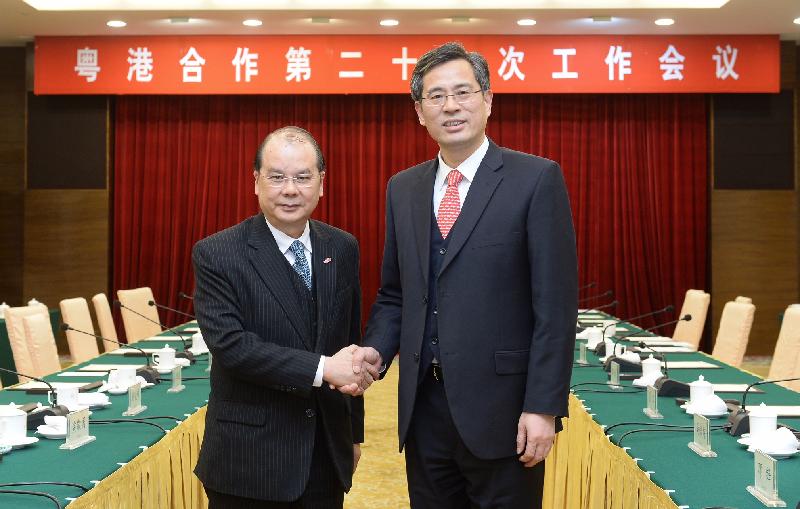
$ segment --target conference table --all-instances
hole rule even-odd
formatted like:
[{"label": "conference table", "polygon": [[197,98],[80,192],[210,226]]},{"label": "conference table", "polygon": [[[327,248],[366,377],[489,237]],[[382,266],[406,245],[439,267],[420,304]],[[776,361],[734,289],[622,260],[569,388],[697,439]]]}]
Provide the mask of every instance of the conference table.
[{"label": "conference table", "polygon": [[[570,418],[565,420],[565,429],[559,434],[548,462],[545,484],[545,507],[572,509],[576,508],[633,509],[689,508],[698,509],[715,507],[740,509],[765,507],[746,490],[746,486],[754,484],[755,467],[753,454],[723,430],[714,431],[713,427],[726,424],[728,417],[710,418],[710,443],[718,457],[702,458],[687,446],[693,436],[692,432],[636,432],[625,437],[620,448],[615,443],[626,432],[647,427],[635,424],[617,426],[610,431],[611,440],[605,435],[604,428],[626,422],[652,422],[692,427],[694,419],[675,403],[675,398],[658,397],[658,408],[664,419],[651,421],[642,411],[647,406],[645,393],[633,388],[630,380],[621,380],[622,391],[607,388],[608,375],[599,364],[598,357],[589,352],[587,368],[574,364],[569,408]],[[761,379],[700,352],[685,353],[667,353],[667,365],[684,361],[705,361],[717,367],[709,369],[668,369],[669,378],[687,383],[697,380],[700,375],[713,384],[748,384]],[[800,454],[790,458],[778,460],[777,475],[778,493],[791,509],[800,502]],[[748,393],[746,405],[749,409],[763,402],[769,405],[800,405],[800,394],[776,385],[762,385],[763,393]],[[636,336],[653,336],[630,324],[623,324],[618,327],[618,335],[641,330]],[[615,319],[601,312],[581,314],[579,320]],[[778,421],[796,429],[800,428],[800,418],[779,417]],[[717,393],[721,398],[742,400],[742,393]],[[576,348],[575,361],[580,356]]]},{"label": "conference table", "polygon": [[[723,431],[711,431],[710,439],[717,458],[702,458],[687,447],[693,434],[685,432],[637,433],[625,437],[622,449],[615,444],[622,433],[644,426],[632,425],[615,427],[610,441],[602,429],[620,422],[649,422],[643,411],[646,393],[632,390],[630,381],[621,381],[621,392],[606,387],[607,375],[591,352],[587,360],[593,365],[573,368],[570,414],[549,458],[545,482],[545,508],[660,509],[722,507],[742,509],[764,507],[744,489],[754,480],[754,456]],[[165,382],[141,391],[146,411],[132,418],[121,416],[127,408],[127,395],[111,396],[111,407],[94,410],[90,420],[127,419],[161,416],[169,418],[151,420],[169,432],[136,422],[90,425],[90,432],[97,440],[72,451],[58,449],[63,440],[41,439],[38,443],[7,453],[0,464],[0,483],[39,481],[67,481],[91,488],[87,493],[71,486],[35,486],[12,488],[49,492],[64,505],[73,498],[69,508],[191,508],[207,506],[201,485],[192,472],[202,440],[209,384],[206,378],[184,381],[185,390],[177,393],[166,392],[172,384]],[[690,382],[702,375],[713,383],[747,384],[756,381],[756,377],[700,353],[669,354],[668,361],[703,360],[719,367],[715,369],[669,369],[670,378]],[[778,461],[778,491],[791,509],[800,501],[800,456]],[[748,395],[748,406],[760,404],[800,405],[800,394],[775,385],[766,385],[763,393]],[[0,493],[0,507],[27,508],[54,507],[53,502],[39,497]],[[693,420],[668,397],[658,399],[663,423],[690,426]],[[107,354],[65,370],[71,373],[90,363],[142,365],[142,358]],[[45,395],[30,395],[20,391],[0,390],[0,404],[46,401]],[[183,370],[183,377],[207,377],[208,356],[200,356],[197,363]],[[137,346],[157,349],[167,344],[179,350],[182,343],[166,332],[162,342],[139,342]],[[98,377],[72,378],[56,374],[46,377],[47,381],[94,382]],[[800,428],[800,418],[778,418],[781,423]],[[585,314],[581,319],[609,319],[608,314]],[[622,324],[619,332],[639,330],[631,324]],[[721,397],[742,399],[740,394],[721,393]],[[711,419],[712,426],[726,423],[724,418]]]}]

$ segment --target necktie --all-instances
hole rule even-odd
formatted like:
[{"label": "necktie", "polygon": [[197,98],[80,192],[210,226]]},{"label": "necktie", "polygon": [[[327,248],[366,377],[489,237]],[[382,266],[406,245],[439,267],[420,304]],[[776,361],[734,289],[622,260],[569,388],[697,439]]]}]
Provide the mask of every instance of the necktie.
[{"label": "necktie", "polygon": [[302,279],[308,289],[311,290],[311,274],[308,262],[304,252],[304,246],[299,240],[295,240],[290,246],[290,249],[295,257],[295,261],[293,265],[293,268]]},{"label": "necktie", "polygon": [[458,170],[451,170],[447,177],[447,187],[443,198],[438,209],[437,222],[443,238],[447,237],[460,212],[460,201],[459,197],[458,186],[463,176]]}]

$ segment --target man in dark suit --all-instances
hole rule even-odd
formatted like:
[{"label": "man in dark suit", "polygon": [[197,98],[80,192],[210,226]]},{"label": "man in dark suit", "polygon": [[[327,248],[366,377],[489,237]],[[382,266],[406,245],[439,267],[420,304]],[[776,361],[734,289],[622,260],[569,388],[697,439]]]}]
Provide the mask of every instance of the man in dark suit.
[{"label": "man in dark suit", "polygon": [[448,43],[421,56],[412,75],[411,90],[419,120],[440,147],[439,157],[396,174],[387,185],[386,234],[380,287],[364,339],[365,348],[356,353],[356,365],[363,360],[387,367],[399,353],[399,433],[401,450],[405,449],[411,508],[540,508],[545,459],[552,445],[559,417],[566,415],[577,315],[577,269],[574,230],[564,179],[557,162],[499,147],[486,138],[485,130],[492,104],[488,66],[482,55],[466,52],[460,44]]},{"label": "man in dark suit", "polygon": [[372,381],[366,369],[356,376],[351,355],[360,339],[359,251],[356,239],[350,234],[309,218],[323,193],[325,163],[317,142],[306,130],[289,126],[269,134],[257,151],[253,173],[255,190],[262,213],[198,242],[192,251],[196,282],[195,305],[201,330],[213,357],[205,435],[195,471],[207,491],[211,508],[341,508],[360,454],[359,444],[363,441],[363,399],[338,392],[329,386],[353,385],[358,393]]}]

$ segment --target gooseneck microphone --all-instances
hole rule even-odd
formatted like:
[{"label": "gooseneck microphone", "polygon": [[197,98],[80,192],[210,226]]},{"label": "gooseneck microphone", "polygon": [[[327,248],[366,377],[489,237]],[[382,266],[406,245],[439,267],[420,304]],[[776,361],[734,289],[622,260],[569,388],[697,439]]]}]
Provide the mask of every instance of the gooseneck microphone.
[{"label": "gooseneck microphone", "polygon": [[729,432],[731,436],[738,436],[749,432],[749,413],[746,409],[746,398],[751,388],[758,385],[771,384],[779,382],[793,381],[800,380],[800,377],[793,377],[791,378],[764,380],[759,381],[749,384],[743,393],[741,406],[737,411],[733,412],[729,415],[728,421],[731,425]]},{"label": "gooseneck microphone", "polygon": [[176,353],[176,357],[180,357],[187,358],[191,364],[197,363],[194,356],[188,349],[188,344],[185,338],[173,328],[164,327],[164,325],[125,305],[118,300],[114,300],[114,304],[116,307],[125,309],[150,322],[157,325],[163,329],[172,333],[180,339],[185,351]]},{"label": "gooseneck microphone", "polygon": [[0,371],[31,379],[45,384],[49,389],[52,396],[50,399],[50,407],[42,407],[35,409],[28,414],[27,419],[27,430],[35,429],[40,425],[44,424],[44,416],[50,415],[66,416],[69,412],[68,408],[62,405],[58,405],[57,400],[57,393],[54,387],[44,379],[28,375],[12,370],[0,367]]},{"label": "gooseneck microphone", "polygon": [[179,297],[185,299],[192,300],[195,298],[181,291],[178,294]]},{"label": "gooseneck microphone", "polygon": [[148,301],[148,306],[154,306],[160,309],[164,309],[190,318],[192,319],[196,319],[196,316],[179,310],[174,308],[169,307],[165,305],[159,304],[152,300]]},{"label": "gooseneck microphone", "polygon": [[609,290],[601,294],[597,294],[579,299],[578,300],[579,305],[580,303],[605,297],[613,297],[613,293],[614,294],[613,290]]},{"label": "gooseneck microphone", "polygon": [[[687,314],[678,319],[656,325],[646,329],[638,331],[633,331],[620,337],[615,340],[611,339],[613,349],[612,354],[616,352],[616,346],[618,342],[641,333],[648,332],[658,328],[677,323],[681,321],[691,321],[692,317],[691,314]],[[609,355],[606,359],[604,370],[610,371],[612,361],[620,362],[620,370],[622,371],[641,372],[642,369],[640,364],[631,363],[620,359],[616,359],[616,355]]]},{"label": "gooseneck microphone", "polygon": [[598,284],[596,283],[598,282],[594,281],[577,288],[579,292],[585,290],[595,287]]},{"label": "gooseneck microphone", "polygon": [[[674,305],[669,305],[665,307],[654,311],[653,311],[628,318],[617,320],[614,323],[610,324],[603,328],[603,336],[605,339],[605,333],[608,328],[624,322],[631,322],[634,320],[650,316],[664,312],[670,312],[674,310]],[[595,353],[600,356],[605,356],[605,343],[600,343],[595,350]]]},{"label": "gooseneck microphone", "polygon": [[67,323],[63,323],[60,328],[64,331],[70,330],[76,332],[118,345],[122,347],[137,350],[145,359],[147,366],[137,369],[137,375],[145,379],[146,382],[151,383],[160,383],[160,378],[156,369],[152,367],[149,355],[142,349],[131,344],[126,344],[100,336],[90,332],[74,328]]},{"label": "gooseneck microphone", "polygon": [[601,306],[593,307],[592,310],[595,311],[601,310],[609,308],[614,308],[619,304],[619,300],[615,300],[611,302]]}]

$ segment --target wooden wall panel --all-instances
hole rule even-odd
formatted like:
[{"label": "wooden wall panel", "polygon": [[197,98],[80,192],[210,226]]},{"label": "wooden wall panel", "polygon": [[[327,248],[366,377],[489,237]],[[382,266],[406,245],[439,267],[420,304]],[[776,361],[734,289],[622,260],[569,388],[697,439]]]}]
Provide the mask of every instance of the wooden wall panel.
[{"label": "wooden wall panel", "polygon": [[5,301],[12,305],[19,305],[22,300],[23,226],[23,214],[25,165],[25,48],[0,48],[0,302]]},{"label": "wooden wall panel", "polygon": [[747,355],[771,355],[779,332],[778,315],[790,304],[798,301],[798,208],[796,191],[738,191],[716,190],[711,193],[711,203],[712,331],[715,339],[723,304],[739,295],[751,297],[756,307],[755,318],[747,351]]},{"label": "wooden wall panel", "polygon": [[[53,308],[58,308],[61,299],[84,296],[88,301],[96,293],[107,292],[108,284],[109,237],[109,202],[107,190],[28,190],[25,201],[24,294],[26,299],[33,297]],[[67,353],[62,334],[58,341],[60,353]]]}]

